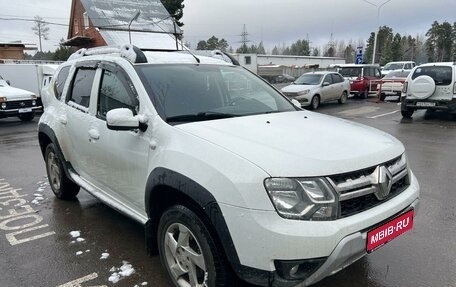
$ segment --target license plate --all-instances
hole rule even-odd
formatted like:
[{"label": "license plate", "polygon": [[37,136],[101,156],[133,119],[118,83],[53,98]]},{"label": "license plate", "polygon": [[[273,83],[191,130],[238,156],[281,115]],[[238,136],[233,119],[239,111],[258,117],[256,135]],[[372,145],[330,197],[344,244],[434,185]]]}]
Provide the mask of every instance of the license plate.
[{"label": "license plate", "polygon": [[21,113],[25,113],[32,112],[32,108],[25,108],[23,109],[19,109],[18,112]]},{"label": "license plate", "polygon": [[367,243],[366,248],[367,252],[371,252],[375,249],[383,245],[392,240],[398,236],[412,229],[413,227],[413,219],[414,211],[412,210],[408,212],[372,230],[367,233]]},{"label": "license plate", "polygon": [[429,107],[434,106],[437,104],[433,102],[417,102],[416,105],[418,106]]}]

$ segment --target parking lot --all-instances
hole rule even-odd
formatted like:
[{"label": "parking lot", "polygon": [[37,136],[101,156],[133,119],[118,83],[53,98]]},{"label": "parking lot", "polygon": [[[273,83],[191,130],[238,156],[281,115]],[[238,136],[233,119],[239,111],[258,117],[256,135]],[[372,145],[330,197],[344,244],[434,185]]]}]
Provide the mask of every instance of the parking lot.
[{"label": "parking lot", "polygon": [[[13,118],[0,120],[0,250],[1,286],[169,286],[158,256],[148,258],[145,248],[143,227],[103,204],[86,192],[81,192],[76,201],[62,201],[55,198],[47,183],[45,168],[37,138],[38,117],[28,124]],[[411,167],[420,182],[421,190],[421,205],[416,215],[413,230],[399,237],[378,250],[336,274],[322,281],[314,286],[456,286],[456,198],[453,180],[456,173],[456,120],[449,115],[441,113],[416,112],[411,120],[402,119],[399,105],[395,102],[375,103],[375,97],[364,100],[350,98],[346,105],[332,104],[322,105],[318,112],[368,125],[391,134],[404,143]]]}]

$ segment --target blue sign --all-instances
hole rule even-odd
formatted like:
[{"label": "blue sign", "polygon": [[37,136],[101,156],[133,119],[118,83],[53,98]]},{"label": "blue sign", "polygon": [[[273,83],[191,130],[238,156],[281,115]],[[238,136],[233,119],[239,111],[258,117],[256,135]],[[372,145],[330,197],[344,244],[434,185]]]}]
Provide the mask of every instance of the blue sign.
[{"label": "blue sign", "polygon": [[362,64],[363,62],[363,48],[364,47],[361,46],[357,47],[356,51],[356,55],[355,62],[357,64]]}]

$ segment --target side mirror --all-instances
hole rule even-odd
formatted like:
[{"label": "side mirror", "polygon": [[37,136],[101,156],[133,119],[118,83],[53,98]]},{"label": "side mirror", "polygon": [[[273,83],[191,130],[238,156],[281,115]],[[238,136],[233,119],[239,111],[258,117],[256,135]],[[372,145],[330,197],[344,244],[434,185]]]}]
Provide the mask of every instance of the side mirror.
[{"label": "side mirror", "polygon": [[328,86],[331,84],[329,82],[325,82],[321,85],[324,87]]},{"label": "side mirror", "polygon": [[108,129],[113,130],[124,131],[136,129],[140,129],[140,122],[138,117],[133,115],[133,113],[130,109],[122,108],[117,109],[109,110],[106,116],[107,124]]},{"label": "side mirror", "polygon": [[295,99],[291,99],[291,101],[296,107],[301,108],[302,108],[301,105],[301,103]]}]

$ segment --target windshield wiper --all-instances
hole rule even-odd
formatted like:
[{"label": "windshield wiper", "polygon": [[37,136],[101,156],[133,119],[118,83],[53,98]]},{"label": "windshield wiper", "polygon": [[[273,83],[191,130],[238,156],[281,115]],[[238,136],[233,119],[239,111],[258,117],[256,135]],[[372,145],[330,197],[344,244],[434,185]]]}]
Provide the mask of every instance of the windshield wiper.
[{"label": "windshield wiper", "polygon": [[184,122],[201,121],[217,119],[230,118],[239,116],[240,115],[225,113],[208,111],[206,112],[202,112],[195,114],[190,114],[174,116],[166,118],[167,123],[168,122]]}]

